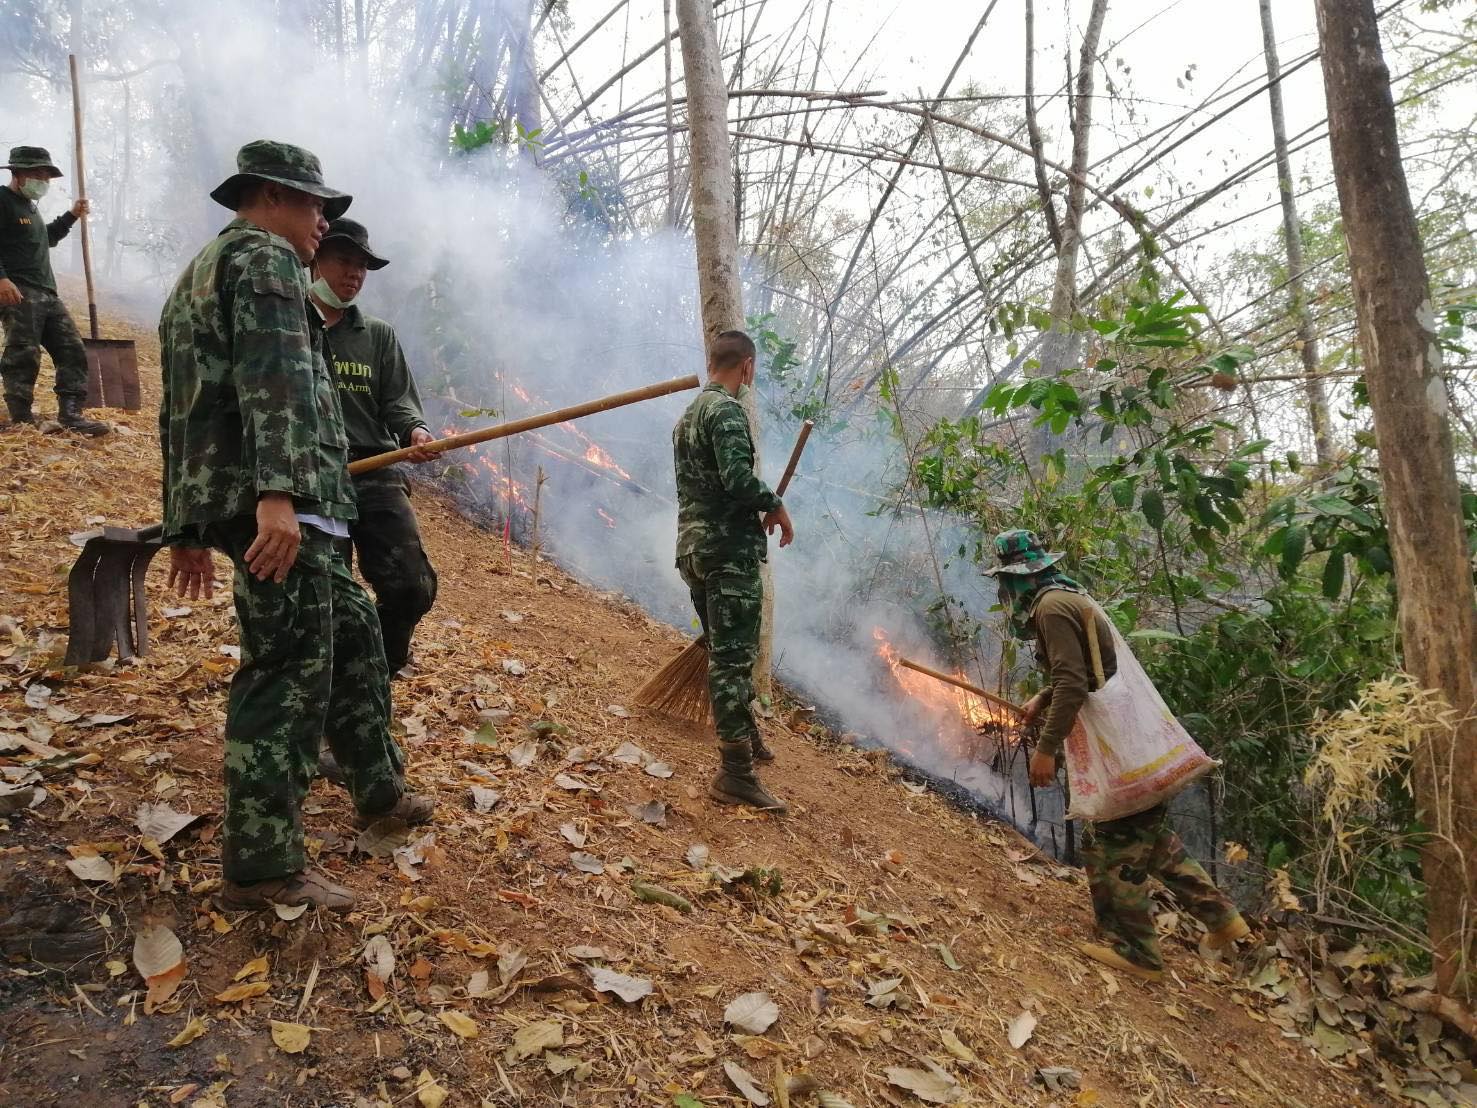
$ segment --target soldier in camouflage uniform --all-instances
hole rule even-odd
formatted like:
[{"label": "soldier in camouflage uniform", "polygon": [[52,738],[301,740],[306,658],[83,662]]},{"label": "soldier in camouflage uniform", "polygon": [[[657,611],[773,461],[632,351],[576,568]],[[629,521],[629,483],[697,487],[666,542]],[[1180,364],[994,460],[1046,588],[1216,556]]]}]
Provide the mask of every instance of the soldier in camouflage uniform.
[{"label": "soldier in camouflage uniform", "polygon": [[[1230,945],[1250,931],[1237,910],[1194,859],[1189,857],[1169,822],[1167,808],[1162,803],[1138,814],[1088,825],[1082,851],[1098,928],[1105,944],[1080,944],[1079,951],[1095,961],[1151,981],[1161,978],[1163,963],[1151,910],[1148,879],[1156,876],[1207,929],[1206,945],[1216,950]],[[1037,641],[1036,655],[1047,679],[1044,689],[1023,706],[1027,726],[1046,713],[1029,767],[1031,784],[1041,788],[1055,783],[1057,758],[1083,704],[1095,689],[1088,628],[1096,635],[1103,678],[1110,680],[1118,668],[1112,632],[1097,619],[1086,618],[1097,609],[1084,589],[1056,566],[1063,554],[1047,552],[1034,532],[1013,529],[994,539],[999,565],[985,572],[998,578],[1000,599],[1016,637]]]},{"label": "soldier in camouflage uniform", "polygon": [[708,359],[709,382],[675,425],[673,438],[678,504],[677,567],[688,588],[709,646],[709,690],[721,755],[721,768],[710,787],[710,796],[721,803],[742,804],[783,812],[786,806],[764,789],[754,772],[754,759],[771,760],[752,713],[753,673],[759,645],[762,605],[760,563],[766,559],[766,533],[781,528],[781,548],[793,540],[793,528],[785,505],[754,471],[755,454],[748,419],[738,396],[753,383],[756,347],[743,331],[726,331],[713,340]]},{"label": "soldier in camouflage uniform", "polygon": [[340,215],[351,199],[325,186],[316,156],[296,146],[259,140],[241,148],[235,173],[210,195],[237,215],[185,268],[161,314],[164,541],[171,545],[170,583],[192,598],[211,592],[214,576],[210,548],[222,550],[233,563],[235,604],[240,630],[241,665],[231,684],[226,726],[222,906],[234,910],[306,903],[344,912],[354,904],[352,892],[307,869],[300,810],[324,735],[345,769],[360,827],[386,815],[417,823],[431,818],[431,801],[405,791],[400,752],[389,735],[389,680],[374,607],[348,572],[338,545],[356,514],[342,416],[308,304],[305,271],[327,226],[325,215]]},{"label": "soldier in camouflage uniform", "polygon": [[36,423],[32,407],[42,348],[50,354],[54,364],[59,423],[66,429],[93,436],[108,434],[109,425],[83,416],[88,373],[85,349],[72,318],[59,297],[49,252],[89,210],[86,199],[77,199],[69,210],[48,223],[42,220],[36,202],[47,193],[51,180],[63,176],[43,147],[18,146],[11,149],[7,166],[13,176],[8,187],[0,189],[0,324],[6,336],[0,363],[6,405],[11,424]]},{"label": "soldier in camouflage uniform", "polygon": [[[352,461],[404,447],[421,447],[433,441],[403,352],[391,324],[365,313],[354,303],[368,272],[390,264],[371,250],[367,228],[352,219],[342,218],[332,221],[314,260],[310,298],[324,320],[328,363],[339,390]],[[402,465],[386,467],[352,478],[360,515],[349,531],[363,577],[374,591],[387,658],[392,675],[408,665],[412,635],[419,620],[430,610],[436,597],[437,578],[424,549],[410,497],[411,486]],[[430,461],[437,454],[428,451],[410,456],[413,462]]]}]

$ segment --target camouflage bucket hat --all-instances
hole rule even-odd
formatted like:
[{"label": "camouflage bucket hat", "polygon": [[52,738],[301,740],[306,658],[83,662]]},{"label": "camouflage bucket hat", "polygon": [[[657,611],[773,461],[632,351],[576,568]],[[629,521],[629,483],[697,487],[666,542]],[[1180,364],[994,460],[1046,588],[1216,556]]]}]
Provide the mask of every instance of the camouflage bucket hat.
[{"label": "camouflage bucket hat", "polygon": [[12,147],[9,152],[8,163],[5,168],[12,170],[29,170],[46,169],[52,179],[64,176],[61,170],[52,162],[50,154],[45,148],[23,145]]},{"label": "camouflage bucket hat", "polygon": [[320,251],[332,240],[349,243],[366,256],[368,269],[379,270],[389,264],[388,260],[377,255],[370,247],[368,229],[357,221],[346,218],[337,218],[332,221],[320,244]]},{"label": "camouflage bucket hat", "polygon": [[319,159],[307,149],[289,144],[267,140],[257,140],[242,146],[237,156],[237,171],[209,194],[211,198],[231,210],[237,210],[242,187],[252,180],[271,181],[325,200],[324,217],[331,221],[342,215],[350,205],[353,197],[325,186]]},{"label": "camouflage bucket hat", "polygon": [[1063,552],[1047,552],[1038,536],[1033,532],[1021,528],[998,534],[992,542],[1000,565],[982,570],[985,575],[994,576],[999,574],[1028,575],[1042,572],[1065,556]]}]

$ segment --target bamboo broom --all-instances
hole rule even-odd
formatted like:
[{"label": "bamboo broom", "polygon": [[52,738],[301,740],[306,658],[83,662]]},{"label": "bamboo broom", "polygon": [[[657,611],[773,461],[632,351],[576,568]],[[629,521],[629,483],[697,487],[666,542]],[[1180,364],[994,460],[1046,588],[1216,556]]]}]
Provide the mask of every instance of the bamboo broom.
[{"label": "bamboo broom", "polygon": [[[692,642],[675,658],[661,669],[636,693],[635,704],[639,707],[702,726],[710,725],[713,719],[708,686],[709,659],[707,639],[705,634]],[[781,479],[775,490],[778,496],[783,496],[793,476],[814,424],[812,420],[805,420],[802,426]]]}]

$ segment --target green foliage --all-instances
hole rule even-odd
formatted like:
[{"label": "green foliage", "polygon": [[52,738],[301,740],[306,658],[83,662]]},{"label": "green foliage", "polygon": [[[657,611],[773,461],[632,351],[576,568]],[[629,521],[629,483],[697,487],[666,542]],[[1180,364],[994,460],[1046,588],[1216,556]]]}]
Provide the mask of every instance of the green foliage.
[{"label": "green foliage", "polygon": [[759,363],[764,372],[765,396],[772,413],[784,419],[798,421],[813,420],[818,430],[837,430],[841,425],[824,393],[822,384],[804,375],[802,360],[797,356],[798,342],[779,333],[775,327],[774,313],[750,315],[745,321],[746,329],[759,351]]},{"label": "green foliage", "polygon": [[451,136],[451,148],[454,153],[468,154],[492,144],[496,141],[510,142],[523,149],[531,151],[541,148],[543,144],[539,137],[543,128],[525,129],[521,122],[514,120],[511,134],[501,121],[477,121],[470,129],[459,123],[454,124]]}]

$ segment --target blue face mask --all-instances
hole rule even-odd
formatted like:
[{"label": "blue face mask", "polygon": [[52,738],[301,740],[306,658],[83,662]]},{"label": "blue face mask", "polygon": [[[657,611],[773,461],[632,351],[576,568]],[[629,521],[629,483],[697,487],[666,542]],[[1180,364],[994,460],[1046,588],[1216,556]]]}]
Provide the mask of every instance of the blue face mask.
[{"label": "blue face mask", "polygon": [[324,278],[320,276],[310,285],[310,291],[323,304],[333,309],[342,311],[351,305],[352,301],[340,299]]},{"label": "blue face mask", "polygon": [[43,178],[32,178],[24,179],[20,186],[20,191],[25,197],[33,202],[38,201],[46,195],[50,187],[50,180]]}]

